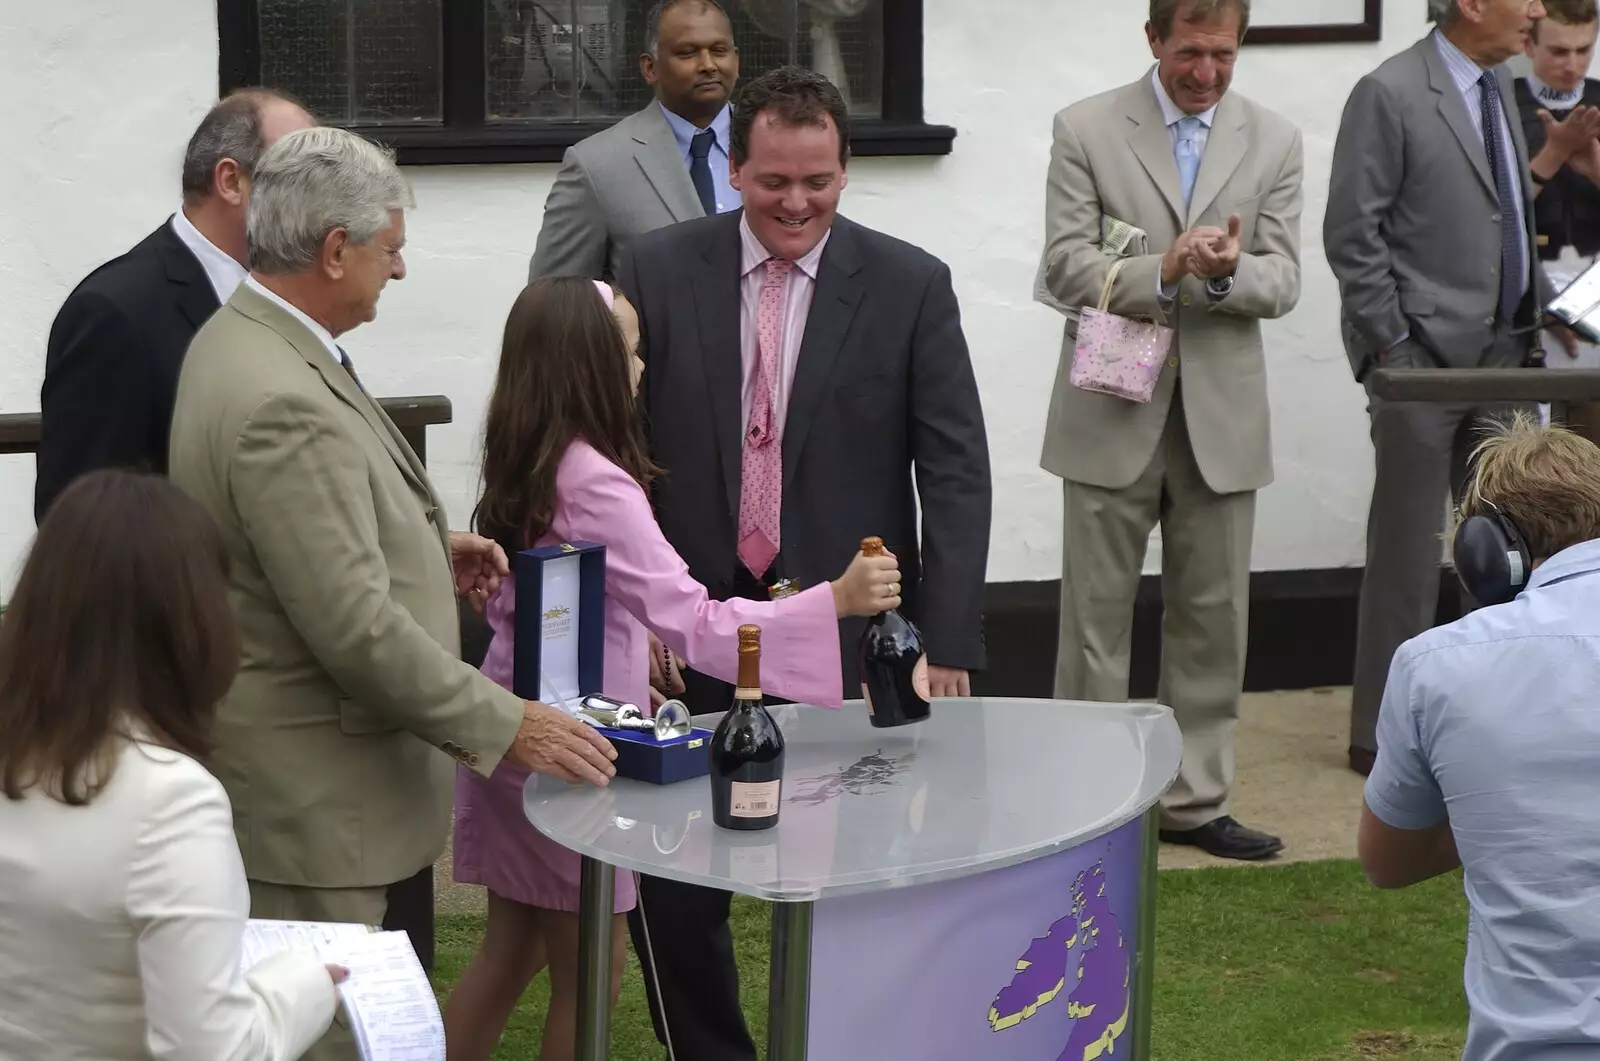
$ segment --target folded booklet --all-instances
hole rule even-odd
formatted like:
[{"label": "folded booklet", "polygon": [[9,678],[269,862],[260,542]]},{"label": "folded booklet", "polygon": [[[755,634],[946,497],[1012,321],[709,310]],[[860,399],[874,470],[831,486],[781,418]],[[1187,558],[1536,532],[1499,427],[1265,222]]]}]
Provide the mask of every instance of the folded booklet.
[{"label": "folded booklet", "polygon": [[357,924],[249,919],[243,941],[242,968],[246,970],[272,955],[289,950],[309,950],[325,963],[343,966],[350,974],[338,988],[362,1061],[445,1061],[445,1041],[442,1020],[433,989],[406,933]]},{"label": "folded booklet", "polygon": [[[1110,214],[1102,214],[1100,224],[1100,237],[1097,246],[1102,253],[1111,258],[1140,256],[1148,253],[1148,235],[1146,231]],[[1082,306],[1069,306],[1061,302],[1048,290],[1047,275],[1050,262],[1043,259],[1035,278],[1034,299],[1076,320]]]}]

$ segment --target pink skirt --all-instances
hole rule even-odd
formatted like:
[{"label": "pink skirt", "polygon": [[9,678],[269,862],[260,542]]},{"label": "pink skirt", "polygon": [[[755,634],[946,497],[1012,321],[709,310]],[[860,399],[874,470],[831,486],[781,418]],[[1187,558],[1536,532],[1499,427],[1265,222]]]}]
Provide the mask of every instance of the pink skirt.
[{"label": "pink skirt", "polygon": [[[503,760],[489,780],[464,767],[458,767],[455,789],[455,818],[453,848],[453,878],[459,883],[480,885],[506,899],[542,909],[576,912],[579,904],[580,856],[538,832],[523,814],[523,788],[529,773]],[[635,905],[637,896],[632,872],[616,872],[614,913],[628,913]]]}]

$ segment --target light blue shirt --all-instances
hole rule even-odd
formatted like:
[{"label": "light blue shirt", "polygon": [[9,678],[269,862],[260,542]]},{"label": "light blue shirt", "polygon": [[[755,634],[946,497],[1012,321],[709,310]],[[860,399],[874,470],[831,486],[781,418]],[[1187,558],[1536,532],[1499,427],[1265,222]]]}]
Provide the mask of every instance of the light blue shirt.
[{"label": "light blue shirt", "polygon": [[[1181,171],[1180,146],[1180,123],[1186,118],[1196,119],[1199,123],[1193,134],[1193,150],[1197,158],[1197,166],[1203,158],[1210,131],[1216,115],[1217,104],[1196,115],[1187,115],[1170,97],[1159,79],[1159,64],[1150,73],[1152,86],[1172,143],[1175,163]],[[1169,313],[1177,297],[1178,284],[1165,284],[1157,273],[1158,295],[1164,310]],[[1207,280],[1207,294],[1214,300],[1224,297],[1225,293],[1219,290],[1215,281]]]},{"label": "light blue shirt", "polygon": [[1528,587],[1510,603],[1483,608],[1404,643],[1393,659],[1380,711],[1377,761],[1364,789],[1367,806],[1387,825],[1413,831],[1449,821],[1463,866],[1470,913],[1464,983],[1471,1014],[1464,1058],[1470,1061],[1565,1061],[1600,1056],[1600,540],[1562,550],[1531,573]]},{"label": "light blue shirt", "polygon": [[[1434,37],[1438,49],[1462,98],[1480,144],[1483,145],[1482,100],[1483,91],[1480,80],[1487,71],[1463,53],[1441,33],[1435,30]],[[1496,115],[1500,141],[1506,154],[1512,180],[1513,202],[1519,232],[1527,233],[1525,206],[1522,197],[1521,174],[1526,164],[1520,163],[1516,155],[1512,131],[1506,116],[1506,106],[1515,106],[1515,99],[1507,99],[1502,95],[1501,106]],[[1522,256],[1521,294],[1526,294],[1531,277],[1531,253],[1525,246]]]},{"label": "light blue shirt", "polygon": [[[731,185],[730,178],[729,145],[731,133],[731,108],[727,104],[708,127],[715,133],[715,141],[707,159],[711,173],[719,214],[738,209],[742,204],[742,196]],[[686,169],[691,165],[691,140],[701,130],[657,101],[670,126],[679,145]]]}]

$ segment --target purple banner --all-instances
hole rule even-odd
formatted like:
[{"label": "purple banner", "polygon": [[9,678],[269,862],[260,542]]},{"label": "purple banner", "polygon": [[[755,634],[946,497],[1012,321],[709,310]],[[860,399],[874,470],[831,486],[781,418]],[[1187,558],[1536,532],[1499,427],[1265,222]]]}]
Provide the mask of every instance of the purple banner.
[{"label": "purple banner", "polygon": [[1076,849],[974,877],[818,902],[814,914],[808,1056],[829,1061],[875,1061],[904,1058],[924,1061],[1084,1061],[1128,1054],[1132,1041],[1131,991],[1138,905],[1142,818]]}]

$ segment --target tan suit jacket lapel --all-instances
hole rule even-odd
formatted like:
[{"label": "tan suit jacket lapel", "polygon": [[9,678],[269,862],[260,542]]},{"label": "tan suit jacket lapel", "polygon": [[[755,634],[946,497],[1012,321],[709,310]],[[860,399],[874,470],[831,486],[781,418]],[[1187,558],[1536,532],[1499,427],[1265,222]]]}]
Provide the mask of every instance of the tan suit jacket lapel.
[{"label": "tan suit jacket lapel", "polygon": [[1186,212],[1171,137],[1152,87],[1146,77],[1134,87],[1127,112],[1128,124],[1127,140],[1134,154],[1164,197],[1177,224],[1182,227]]},{"label": "tan suit jacket lapel", "polygon": [[1224,95],[1215,113],[1205,146],[1188,210],[1185,228],[1193,227],[1203,212],[1215,202],[1225,185],[1241,164],[1248,150],[1248,135],[1243,109],[1230,95]]},{"label": "tan suit jacket lapel", "polygon": [[433,505],[437,504],[421,463],[391,420],[342,365],[336,362],[319,338],[285,310],[247,286],[241,286],[232,302],[241,312],[280,334],[321,377],[335,395],[364,417],[378,435],[396,464],[417,491]]}]

